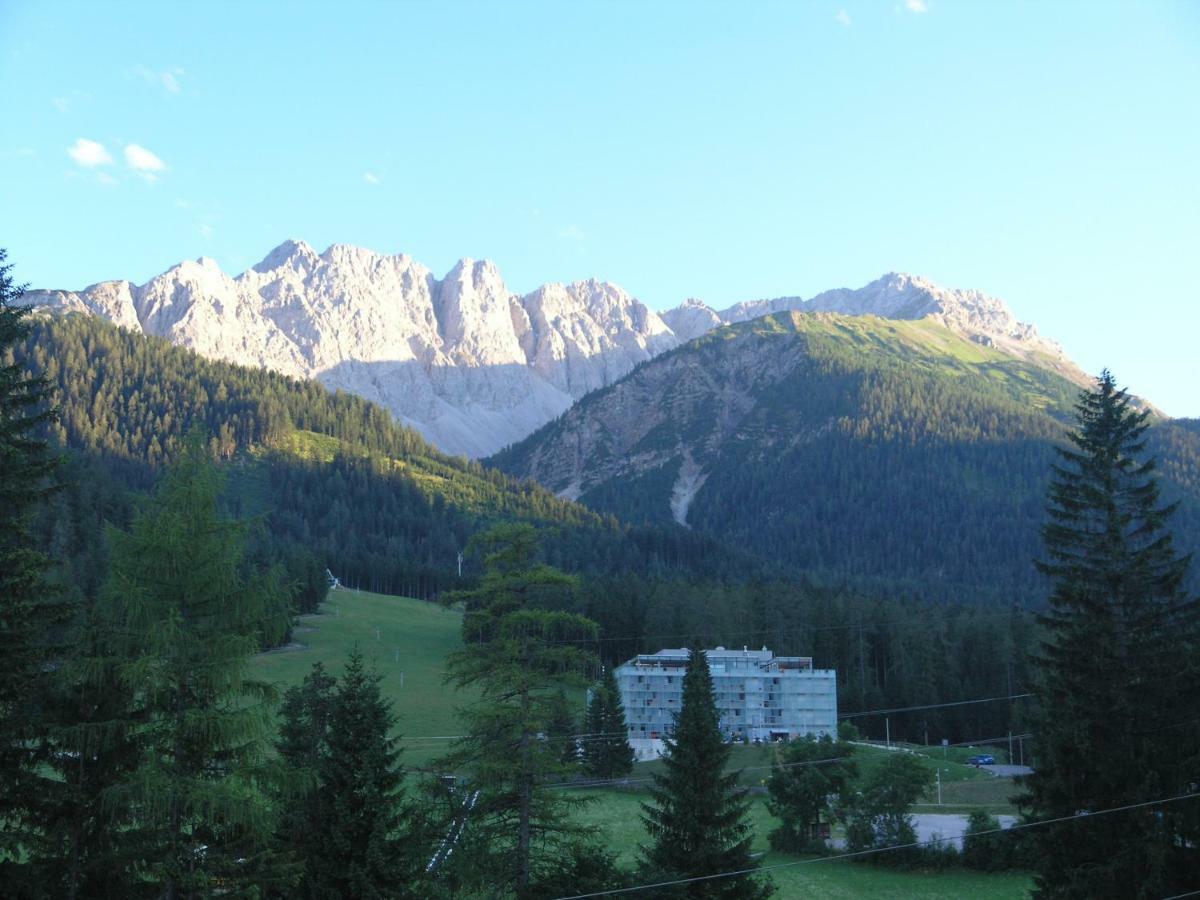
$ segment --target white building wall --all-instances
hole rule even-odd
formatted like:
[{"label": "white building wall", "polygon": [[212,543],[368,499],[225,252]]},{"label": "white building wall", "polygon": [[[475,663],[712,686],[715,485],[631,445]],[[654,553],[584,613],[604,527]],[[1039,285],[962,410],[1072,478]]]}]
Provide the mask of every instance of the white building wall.
[{"label": "white building wall", "polygon": [[[721,728],[726,737],[754,740],[790,739],[810,734],[837,736],[836,670],[812,668],[809,658],[775,657],[768,651],[730,651],[719,648],[707,652]],[[663,650],[655,654],[636,657],[615,670],[627,721],[630,741],[639,758],[653,758],[661,753],[661,737],[671,734],[682,699],[682,682],[686,666],[687,650]]]}]

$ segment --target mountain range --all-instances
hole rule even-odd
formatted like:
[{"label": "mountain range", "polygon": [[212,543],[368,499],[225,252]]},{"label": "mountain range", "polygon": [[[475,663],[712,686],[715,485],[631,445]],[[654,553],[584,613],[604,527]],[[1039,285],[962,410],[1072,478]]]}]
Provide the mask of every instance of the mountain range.
[{"label": "mountain range", "polygon": [[269,369],[294,377],[312,378],[380,404],[445,452],[481,458],[517,442],[563,413],[589,392],[611,385],[639,365],[723,325],[794,310],[932,321],[975,343],[994,348],[1081,382],[1085,377],[1056,344],[1040,336],[1032,325],[1019,322],[1002,301],[974,290],[947,290],[917,276],[890,273],[859,289],[832,289],[809,299],[793,297],[742,302],[720,312],[695,299],[659,314],[615,284],[598,280],[546,284],[523,296],[510,290],[493,262],[462,259],[442,278],[406,254],[386,255],[347,245],[334,245],[319,254],[303,241],[288,240],[276,247],[258,264],[235,277],[224,273],[212,258],[185,261],[140,286],[127,281],[104,281],[78,291],[36,290],[25,293],[24,301],[52,310],[96,315],[132,331],[163,338],[211,358]]}]

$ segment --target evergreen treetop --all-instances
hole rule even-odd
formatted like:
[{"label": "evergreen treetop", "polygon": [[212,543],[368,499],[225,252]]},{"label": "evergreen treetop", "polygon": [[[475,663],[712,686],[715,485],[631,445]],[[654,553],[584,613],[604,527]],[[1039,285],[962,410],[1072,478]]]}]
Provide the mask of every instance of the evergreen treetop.
[{"label": "evergreen treetop", "polygon": [[0,660],[0,820],[0,856],[21,857],[37,832],[37,809],[42,789],[38,768],[45,760],[46,721],[44,705],[49,693],[55,654],[55,631],[64,621],[67,612],[44,578],[51,561],[32,538],[29,529],[32,513],[52,489],[48,479],[56,463],[37,432],[57,414],[49,404],[47,384],[44,378],[30,376],[22,364],[3,362],[9,350],[26,336],[28,308],[17,304],[22,289],[12,279],[5,249],[0,248]]},{"label": "evergreen treetop", "polygon": [[[1107,370],[1076,404],[1078,424],[1054,469],[1044,535],[1046,559],[1039,565],[1054,586],[1049,608],[1041,620],[1046,636],[1036,657],[1038,709],[1036,724],[1038,758],[1023,801],[1035,818],[1058,818],[1194,793],[1200,745],[1200,610],[1182,587],[1189,559],[1176,553],[1167,524],[1174,506],[1161,504],[1154,460],[1144,457],[1148,411],[1138,411]],[[1038,831],[1036,892],[1039,897],[1165,896],[1195,887],[1189,880],[1200,867],[1200,800],[1064,822]]]},{"label": "evergreen treetop", "polygon": [[[655,774],[650,803],[643,804],[643,819],[652,843],[643,850],[643,871],[654,880],[680,880],[755,868],[750,852],[752,835],[747,818],[749,805],[744,792],[737,787],[737,773],[725,771],[731,752],[720,731],[712,680],[705,652],[699,648],[692,648],[683,682],[681,706],[673,734],[664,739],[663,772]],[[756,900],[770,896],[772,888],[751,875],[695,881],[681,886],[672,895],[677,897]]]},{"label": "evergreen treetop", "polygon": [[380,693],[378,673],[366,671],[360,651],[352,652],[333,699],[328,719],[327,749],[318,766],[322,807],[328,819],[318,824],[324,861],[314,866],[317,875],[314,896],[377,899],[409,896],[421,864],[416,833],[410,828],[412,817],[401,793],[405,774],[399,760],[398,739],[391,735],[396,719],[390,704]]},{"label": "evergreen treetop", "polygon": [[612,667],[606,667],[600,681],[593,686],[587,712],[585,733],[583,737],[583,765],[585,773],[591,778],[605,780],[617,778],[629,774],[633,769],[634,755],[628,740],[627,725],[618,685]]}]

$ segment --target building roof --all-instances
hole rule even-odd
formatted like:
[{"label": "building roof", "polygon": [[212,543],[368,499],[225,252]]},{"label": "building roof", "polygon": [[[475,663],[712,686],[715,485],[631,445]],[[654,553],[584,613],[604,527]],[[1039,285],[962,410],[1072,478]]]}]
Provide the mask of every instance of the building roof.
[{"label": "building roof", "polygon": [[[751,650],[745,646],[740,650],[718,647],[704,651],[710,662],[723,663],[735,660],[751,661],[764,668],[771,667],[812,669],[812,657],[777,657],[766,646],[759,650]],[[685,666],[691,651],[687,648],[664,648],[652,654],[639,654],[622,665],[647,666],[660,666],[675,668]]]}]

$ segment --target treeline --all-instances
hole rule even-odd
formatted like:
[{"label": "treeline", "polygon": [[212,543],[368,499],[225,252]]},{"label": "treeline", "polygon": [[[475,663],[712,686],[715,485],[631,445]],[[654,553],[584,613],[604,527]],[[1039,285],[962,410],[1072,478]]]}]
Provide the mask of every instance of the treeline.
[{"label": "treeline", "polygon": [[[599,653],[607,664],[618,664],[641,652],[654,652],[664,647],[710,646],[768,648],[777,654],[811,656],[815,667],[837,670],[839,714],[846,714],[1025,694],[1030,688],[1028,653],[1036,648],[1037,631],[1031,614],[1019,608],[985,604],[936,603],[913,597],[885,597],[794,580],[729,584],[627,579],[590,579],[580,587],[577,610],[600,624]],[[1023,731],[1024,701],[1014,700],[887,714],[892,739],[937,744],[944,738],[954,743],[1002,737]],[[885,737],[884,714],[854,718],[860,729],[873,738]]]}]

